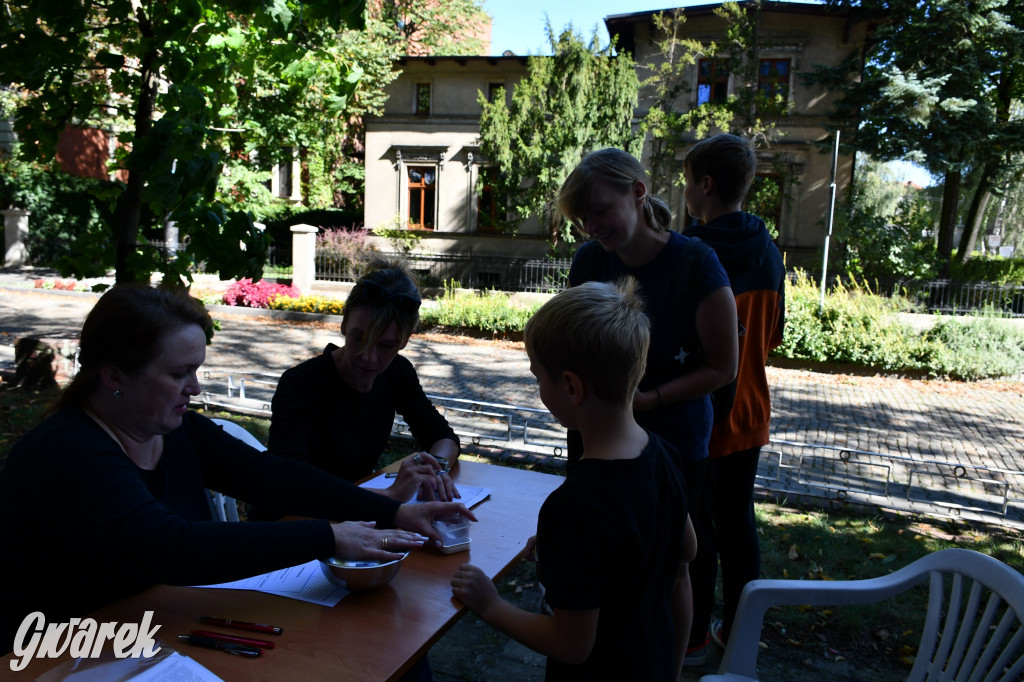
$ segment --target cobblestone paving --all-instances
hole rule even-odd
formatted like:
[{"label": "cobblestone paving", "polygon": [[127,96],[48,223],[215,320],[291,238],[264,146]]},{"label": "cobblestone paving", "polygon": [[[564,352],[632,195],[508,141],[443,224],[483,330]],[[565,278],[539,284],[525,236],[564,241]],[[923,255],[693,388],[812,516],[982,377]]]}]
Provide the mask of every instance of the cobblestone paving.
[{"label": "cobblestone paving", "polygon": [[[768,368],[773,400],[772,446],[762,456],[761,485],[791,496],[816,498],[826,504],[860,504],[975,519],[1024,529],[1024,382],[991,381],[966,384],[824,373],[783,367]],[[427,393],[542,409],[522,345],[426,335],[414,336],[404,353],[415,365]],[[218,307],[214,315],[222,324],[209,351],[205,368],[213,372],[262,372],[275,375],[340,339],[337,318],[315,323],[266,318]],[[95,297],[87,294],[0,288],[0,345],[8,354],[14,338],[28,334],[52,340],[73,339]]]}]

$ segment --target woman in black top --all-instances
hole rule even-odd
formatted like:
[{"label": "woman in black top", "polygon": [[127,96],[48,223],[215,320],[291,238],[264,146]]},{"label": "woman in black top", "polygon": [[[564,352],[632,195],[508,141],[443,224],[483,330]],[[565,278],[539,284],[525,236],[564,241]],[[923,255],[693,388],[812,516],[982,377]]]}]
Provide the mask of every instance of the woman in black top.
[{"label": "woman in black top", "polygon": [[[210,318],[198,302],[182,294],[139,286],[117,285],[101,297],[85,321],[80,340],[80,371],[59,398],[52,415],[15,444],[0,477],[0,544],[5,550],[0,561],[0,653],[12,650],[15,631],[29,613],[42,611],[47,622],[64,622],[157,583],[184,585],[225,582],[330,556],[346,559],[388,560],[422,544],[426,537],[440,539],[429,523],[436,516],[454,512],[472,515],[460,504],[438,502],[404,506],[305,464],[261,453],[229,435],[206,418],[188,410],[190,398],[200,392],[196,371],[204,360]],[[278,523],[220,523],[212,520],[204,489],[211,488],[252,503],[270,505],[309,520]]]}]

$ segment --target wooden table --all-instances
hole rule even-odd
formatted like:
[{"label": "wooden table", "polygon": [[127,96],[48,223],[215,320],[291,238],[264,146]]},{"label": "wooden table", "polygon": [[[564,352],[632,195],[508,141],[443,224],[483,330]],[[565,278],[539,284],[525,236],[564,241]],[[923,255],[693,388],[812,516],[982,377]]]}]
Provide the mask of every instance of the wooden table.
[{"label": "wooden table", "polygon": [[[480,463],[460,461],[454,476],[455,483],[490,488],[492,497],[472,509],[479,521],[471,526],[471,550],[446,556],[432,547],[412,552],[391,584],[371,592],[350,594],[332,608],[252,591],[159,586],[90,614],[96,621],[140,622],[146,609],[154,611],[153,623],[162,626],[157,635],[163,644],[191,657],[225,680],[331,679],[336,680],[396,680],[467,611],[451,594],[450,580],[458,566],[469,561],[496,580],[520,557],[528,537],[535,532],[538,512],[546,496],[562,482],[562,477]],[[215,616],[282,626],[282,636],[251,635],[274,640],[278,646],[254,660],[177,642],[176,636],[204,626],[196,620],[203,615]],[[0,676],[29,680],[62,661],[35,659],[24,672],[11,673],[8,654],[0,663]]]}]

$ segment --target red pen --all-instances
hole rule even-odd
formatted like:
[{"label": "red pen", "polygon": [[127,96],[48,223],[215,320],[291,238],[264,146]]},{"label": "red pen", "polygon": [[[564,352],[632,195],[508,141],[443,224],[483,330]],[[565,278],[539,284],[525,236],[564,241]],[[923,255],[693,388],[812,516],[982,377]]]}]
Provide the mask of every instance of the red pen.
[{"label": "red pen", "polygon": [[217,632],[197,629],[192,629],[190,634],[237,644],[261,648],[272,649],[276,646],[273,642],[236,636]]},{"label": "red pen", "polygon": [[198,620],[205,624],[214,625],[238,629],[277,635],[282,634],[283,629],[279,627],[263,624],[240,621],[230,619],[202,616]]}]

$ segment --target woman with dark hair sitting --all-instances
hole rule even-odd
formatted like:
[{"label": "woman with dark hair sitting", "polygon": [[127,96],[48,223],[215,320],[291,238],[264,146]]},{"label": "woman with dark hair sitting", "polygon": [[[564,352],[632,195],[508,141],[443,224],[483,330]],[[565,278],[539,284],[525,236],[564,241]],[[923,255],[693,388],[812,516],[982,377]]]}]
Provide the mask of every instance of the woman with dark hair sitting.
[{"label": "woman with dark hair sitting", "polygon": [[458,437],[425,395],[412,364],[398,353],[405,348],[419,319],[420,295],[408,272],[399,263],[376,259],[358,280],[346,300],[341,330],[345,345],[328,344],[323,353],[286,371],[280,379],[273,399],[269,446],[276,455],[299,459],[353,482],[371,475],[388,443],[396,413],[401,414],[422,451],[403,459],[394,485],[379,492],[405,503],[418,493],[422,499],[449,501],[458,494],[444,464],[454,465],[461,449]]},{"label": "woman with dark hair sitting", "polygon": [[[87,317],[80,338],[80,371],[60,396],[52,415],[15,443],[0,477],[0,600],[0,654],[12,651],[16,630],[30,612],[42,612],[48,622],[62,623],[156,584],[190,585],[226,582],[331,556],[349,560],[390,560],[430,539],[440,540],[430,521],[437,516],[457,512],[471,515],[462,504],[436,502],[409,506],[365,490],[303,463],[258,452],[189,408],[190,398],[201,392],[196,373],[204,361],[211,320],[199,302],[181,293],[140,286],[117,285],[102,296]],[[223,523],[213,521],[206,494],[207,487],[253,504],[268,505],[308,520],[274,523]]]}]

